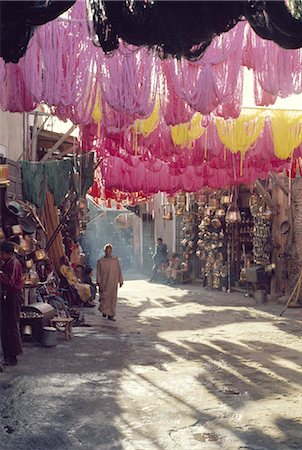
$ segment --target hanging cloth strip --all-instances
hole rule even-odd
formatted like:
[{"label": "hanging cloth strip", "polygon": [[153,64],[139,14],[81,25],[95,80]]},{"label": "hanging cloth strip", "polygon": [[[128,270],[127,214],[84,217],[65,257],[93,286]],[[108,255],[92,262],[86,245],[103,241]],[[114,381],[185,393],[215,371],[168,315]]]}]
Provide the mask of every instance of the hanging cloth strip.
[{"label": "hanging cloth strip", "polygon": [[86,194],[89,188],[93,185],[94,181],[94,154],[92,151],[91,153],[84,155],[81,156],[77,161],[77,172],[80,173],[80,195],[84,197]]},{"label": "hanging cloth strip", "polygon": [[39,208],[43,207],[45,200],[47,186],[45,166],[44,164],[34,163],[27,161],[21,161],[22,178],[22,182],[23,200],[29,202]]},{"label": "hanging cloth strip", "polygon": [[[53,194],[55,206],[60,206],[63,202],[66,195],[71,187],[71,175],[73,168],[73,160],[68,158],[58,161],[50,161],[43,163],[24,161],[21,162],[22,174],[23,199],[33,204],[39,208],[44,206],[46,191],[48,190]],[[93,186],[94,172],[94,153],[81,156],[76,162],[76,171],[81,174],[80,185],[80,195],[85,196],[89,187]]]},{"label": "hanging cloth strip", "polygon": [[64,201],[65,197],[68,192],[70,188],[70,176],[72,169],[73,165],[71,159],[65,159],[57,161],[49,161],[44,163],[45,165],[47,179],[47,183],[49,191],[53,194],[54,200],[54,204],[59,207]]}]

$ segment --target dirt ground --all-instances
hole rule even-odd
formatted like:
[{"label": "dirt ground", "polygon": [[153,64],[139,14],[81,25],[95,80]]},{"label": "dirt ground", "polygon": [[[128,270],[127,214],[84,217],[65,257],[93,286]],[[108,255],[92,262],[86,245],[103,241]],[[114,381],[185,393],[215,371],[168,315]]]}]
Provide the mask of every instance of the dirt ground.
[{"label": "dirt ground", "polygon": [[104,319],[96,309],[84,309],[90,328],[74,328],[74,338],[67,342],[60,334],[57,348],[45,348],[26,343],[18,366],[6,369],[0,376],[0,403],[1,409],[0,450],[93,450],[202,449],[211,450],[222,449],[279,450],[302,449],[302,383],[301,361],[302,309],[289,309],[282,318],[277,317],[283,306],[275,304],[255,305],[254,300],[237,293],[228,294],[209,292],[198,286],[166,287],[139,279],[127,281],[119,292],[120,296],[116,324]]}]

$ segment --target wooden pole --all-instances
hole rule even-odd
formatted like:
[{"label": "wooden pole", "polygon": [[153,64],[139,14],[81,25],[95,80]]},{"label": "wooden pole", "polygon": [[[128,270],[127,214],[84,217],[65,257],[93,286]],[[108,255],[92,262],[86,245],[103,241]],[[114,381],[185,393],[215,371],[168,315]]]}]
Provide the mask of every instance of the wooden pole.
[{"label": "wooden pole", "polygon": [[48,150],[41,160],[43,162],[49,159],[51,156],[60,146],[71,133],[75,130],[76,126],[77,125],[72,125],[67,132],[63,135],[61,137],[53,146],[53,147]]}]

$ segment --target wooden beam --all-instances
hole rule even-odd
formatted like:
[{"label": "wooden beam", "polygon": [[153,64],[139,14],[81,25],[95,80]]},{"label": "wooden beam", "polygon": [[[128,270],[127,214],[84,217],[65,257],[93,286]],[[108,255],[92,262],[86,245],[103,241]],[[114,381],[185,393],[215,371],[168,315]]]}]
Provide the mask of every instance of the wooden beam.
[{"label": "wooden beam", "polygon": [[[31,145],[32,145],[33,140],[37,138],[44,128],[44,126],[48,120],[49,118],[49,116],[47,116],[47,117],[42,124],[35,132],[33,130],[32,137],[31,141],[28,144],[28,145],[20,155],[17,160],[17,162],[19,162],[29,150]],[[37,116],[34,117],[37,118]]]},{"label": "wooden beam", "polygon": [[272,172],[269,172],[269,176],[285,195],[287,196],[289,195],[289,191],[288,189],[276,174]]},{"label": "wooden beam", "polygon": [[43,162],[49,159],[53,153],[54,152],[55,152],[69,135],[75,130],[76,126],[77,125],[72,125],[66,133],[55,143],[53,147],[48,150],[41,160]]},{"label": "wooden beam", "polygon": [[255,185],[258,191],[264,198],[266,202],[276,213],[278,209],[268,192],[264,188],[259,180],[255,180]]}]

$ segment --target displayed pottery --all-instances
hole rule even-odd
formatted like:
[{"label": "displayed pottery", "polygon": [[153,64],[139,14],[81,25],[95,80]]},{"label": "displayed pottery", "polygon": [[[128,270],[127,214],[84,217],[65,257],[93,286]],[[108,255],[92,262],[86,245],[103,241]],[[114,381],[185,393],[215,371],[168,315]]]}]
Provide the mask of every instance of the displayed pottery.
[{"label": "displayed pottery", "polygon": [[19,218],[18,221],[19,225],[21,225],[24,234],[33,234],[36,230],[36,224],[34,220],[30,217],[25,217],[23,218]]},{"label": "displayed pottery", "polygon": [[215,209],[211,208],[212,207],[207,206],[204,211],[204,215],[207,216],[212,216],[213,213]]},{"label": "displayed pottery", "polygon": [[43,249],[40,249],[36,250],[34,254],[35,258],[36,261],[40,261],[44,260],[47,256],[45,250]]},{"label": "displayed pottery", "polygon": [[12,234],[16,236],[19,235],[21,235],[23,231],[22,228],[22,226],[20,225],[14,225],[10,228],[12,229]]},{"label": "displayed pottery", "polygon": [[228,195],[222,195],[220,200],[221,204],[228,205],[231,203],[231,197]]},{"label": "displayed pottery", "polygon": [[216,213],[215,213],[218,218],[220,218],[224,217],[226,213],[224,208],[220,208],[218,209],[217,209]]},{"label": "displayed pottery", "polygon": [[30,286],[33,287],[38,285],[40,280],[38,274],[32,269],[31,268],[29,272],[25,274],[24,279],[25,284]]},{"label": "displayed pottery", "polygon": [[227,223],[231,224],[240,223],[241,221],[241,215],[238,206],[234,205],[230,205],[226,213],[225,220]]},{"label": "displayed pottery", "polygon": [[208,203],[210,208],[214,208],[214,209],[218,207],[218,201],[216,197],[216,194],[214,193],[209,196],[209,200]]},{"label": "displayed pottery", "polygon": [[24,215],[24,211],[20,204],[16,201],[11,201],[6,204],[7,209],[13,214],[17,216],[21,217]]},{"label": "displayed pottery", "polygon": [[222,225],[220,220],[217,218],[213,218],[211,221],[211,225],[216,229],[222,228],[221,227]]},{"label": "displayed pottery", "polygon": [[204,227],[208,227],[211,223],[211,221],[210,217],[206,216],[201,223]]},{"label": "displayed pottery", "polygon": [[26,268],[28,269],[32,269],[33,267],[33,265],[34,263],[32,259],[28,260],[26,262]]},{"label": "displayed pottery", "polygon": [[20,246],[25,253],[28,253],[30,250],[30,243],[25,239],[21,237],[20,238]]}]

